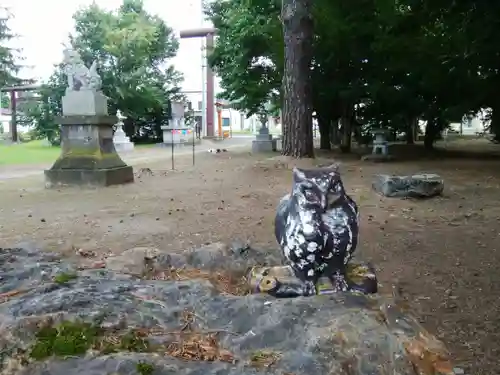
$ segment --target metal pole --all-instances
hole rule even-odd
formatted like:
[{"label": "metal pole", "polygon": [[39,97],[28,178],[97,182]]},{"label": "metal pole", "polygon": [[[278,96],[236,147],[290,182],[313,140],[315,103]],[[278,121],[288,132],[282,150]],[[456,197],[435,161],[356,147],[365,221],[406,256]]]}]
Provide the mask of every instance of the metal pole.
[{"label": "metal pole", "polygon": [[201,80],[202,89],[201,93],[202,99],[202,119],[201,130],[202,136],[208,136],[207,129],[207,112],[206,108],[207,108],[206,90],[207,88],[205,80],[206,76],[205,70],[206,70],[205,47],[205,38],[201,38],[201,56],[202,60],[201,71],[202,75]]},{"label": "metal pole", "polygon": [[175,169],[174,160],[174,138],[173,134],[174,130],[173,128],[171,131],[171,169],[173,170]]},{"label": "metal pole", "polygon": [[193,132],[192,139],[192,157],[193,167],[195,164],[195,135]]},{"label": "metal pole", "polygon": [[17,97],[16,92],[17,91],[13,90],[10,92],[11,116],[11,123],[10,125],[11,139],[13,143],[17,143],[18,141],[17,117]]}]

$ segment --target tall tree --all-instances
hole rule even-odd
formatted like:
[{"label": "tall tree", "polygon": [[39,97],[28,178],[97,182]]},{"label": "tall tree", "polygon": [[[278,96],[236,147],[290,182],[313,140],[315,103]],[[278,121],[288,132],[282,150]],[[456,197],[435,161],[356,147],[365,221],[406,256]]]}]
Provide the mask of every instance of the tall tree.
[{"label": "tall tree", "polygon": [[[178,48],[178,42],[172,30],[158,17],[147,13],[141,0],[124,0],[121,6],[116,11],[108,11],[94,4],[80,10],[73,16],[75,23],[75,30],[70,36],[70,43],[80,54],[88,67],[96,59],[103,82],[102,90],[109,99],[109,113],[115,113],[119,108],[126,117],[124,129],[126,133],[137,141],[158,140],[161,136],[161,127],[168,119],[168,100],[182,98],[179,92],[182,76],[168,61],[176,55]],[[48,84],[54,91],[56,95],[62,95],[63,91],[53,85],[65,84],[60,79],[62,67],[57,67]],[[45,107],[54,112],[58,106]],[[54,118],[54,113],[44,118]],[[48,131],[53,132],[52,127],[48,126]],[[42,123],[41,118],[37,122]],[[51,98],[56,99],[53,94]]]},{"label": "tall tree", "polygon": [[218,31],[216,42],[209,59],[210,64],[220,79],[220,85],[223,90],[219,97],[237,104],[238,108],[250,115],[257,113],[265,103],[280,104],[280,88],[282,83],[283,65],[283,43],[282,26],[279,20],[281,5],[278,0],[215,0],[207,5],[205,12]]},{"label": "tall tree", "polygon": [[314,157],[312,122],[312,85],[311,70],[313,54],[313,37],[312,0],[283,0],[281,18],[282,16],[285,50],[283,84],[283,109],[282,113],[283,129],[283,154],[295,157]]},{"label": "tall tree", "polygon": [[0,87],[19,83],[20,81],[17,77],[20,68],[16,54],[20,51],[12,47],[11,42],[15,37],[10,28],[8,23],[12,16],[8,9],[0,6]]}]

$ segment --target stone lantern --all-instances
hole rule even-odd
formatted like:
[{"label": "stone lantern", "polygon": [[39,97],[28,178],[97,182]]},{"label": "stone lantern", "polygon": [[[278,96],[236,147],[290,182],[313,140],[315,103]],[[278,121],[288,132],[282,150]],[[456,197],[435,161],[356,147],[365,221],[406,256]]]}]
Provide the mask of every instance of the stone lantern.
[{"label": "stone lantern", "polygon": [[270,103],[266,103],[258,114],[261,126],[255,140],[252,141],[252,153],[276,151],[276,141],[269,132],[269,129],[267,125],[269,113],[271,109]]},{"label": "stone lantern", "polygon": [[119,121],[116,124],[116,129],[113,138],[113,142],[117,151],[132,151],[134,148],[134,143],[131,142],[129,138],[126,134],[123,129],[124,122],[123,121],[126,117],[118,110],[116,115]]}]

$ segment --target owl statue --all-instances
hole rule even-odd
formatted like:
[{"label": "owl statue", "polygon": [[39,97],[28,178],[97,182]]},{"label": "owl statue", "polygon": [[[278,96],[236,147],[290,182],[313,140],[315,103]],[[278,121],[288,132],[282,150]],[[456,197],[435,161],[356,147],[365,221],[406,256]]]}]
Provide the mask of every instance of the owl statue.
[{"label": "owl statue", "polygon": [[291,193],[283,197],[278,205],[275,221],[275,236],[281,248],[285,259],[303,285],[303,295],[315,294],[317,282],[320,277],[325,276],[330,279],[334,291],[345,291],[349,288],[345,275],[346,266],[357,246],[359,221],[358,207],[351,197],[346,194],[337,166],[308,170],[293,168],[293,185]]}]

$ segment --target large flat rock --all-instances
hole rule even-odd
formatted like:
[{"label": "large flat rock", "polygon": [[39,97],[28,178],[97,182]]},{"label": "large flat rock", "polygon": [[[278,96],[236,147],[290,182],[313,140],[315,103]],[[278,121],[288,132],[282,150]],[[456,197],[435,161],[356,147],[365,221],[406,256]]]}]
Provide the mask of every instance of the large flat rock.
[{"label": "large flat rock", "polygon": [[[421,374],[452,374],[445,349],[412,318],[381,297],[371,297],[349,293],[324,296],[277,299],[265,294],[246,295],[219,288],[216,283],[224,281],[223,273],[234,268],[236,277],[250,266],[277,261],[275,255],[244,248],[231,249],[222,245],[212,245],[204,248],[175,255],[162,254],[147,248],[138,248],[109,261],[113,269],[92,269],[77,271],[73,266],[54,255],[24,248],[0,249],[0,329],[0,343],[3,374],[40,375],[44,374],[61,375],[75,374],[95,375],[180,374],[201,375],[284,374],[415,375],[422,368]],[[64,325],[90,323],[96,329],[91,350],[86,350],[85,343],[90,334],[80,336],[79,347],[65,336]],[[144,263],[135,269],[128,262],[127,273],[120,273],[118,264],[134,257]],[[68,351],[68,344],[87,353],[72,354],[65,357],[60,354]],[[213,279],[201,276],[211,272],[222,272]],[[56,340],[45,355],[43,344]],[[121,345],[131,334],[136,336],[125,345]],[[182,277],[190,268],[194,277]]]},{"label": "large flat rock", "polygon": [[372,185],[373,190],[387,197],[412,198],[427,198],[436,196],[442,194],[444,187],[444,181],[438,174],[418,174],[407,176],[400,176],[380,174],[375,176]]}]

